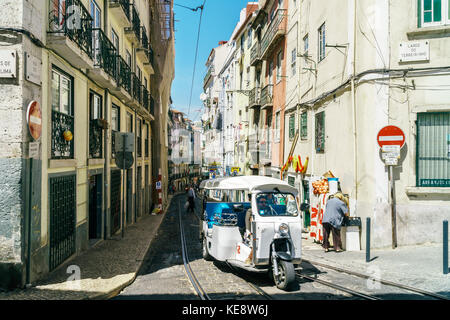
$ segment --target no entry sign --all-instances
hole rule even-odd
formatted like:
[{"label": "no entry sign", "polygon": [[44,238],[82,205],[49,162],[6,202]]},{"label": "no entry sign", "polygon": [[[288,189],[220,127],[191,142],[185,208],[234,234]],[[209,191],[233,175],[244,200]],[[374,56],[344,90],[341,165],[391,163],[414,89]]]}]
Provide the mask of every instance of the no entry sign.
[{"label": "no entry sign", "polygon": [[26,119],[28,124],[29,130],[30,133],[34,140],[39,140],[41,136],[42,130],[42,115],[40,106],[38,102],[36,101],[31,101],[28,106],[27,109]]},{"label": "no entry sign", "polygon": [[395,126],[386,126],[380,130],[377,136],[377,141],[380,147],[387,146],[400,146],[400,148],[402,148],[405,142],[405,135],[403,131],[399,128]]}]

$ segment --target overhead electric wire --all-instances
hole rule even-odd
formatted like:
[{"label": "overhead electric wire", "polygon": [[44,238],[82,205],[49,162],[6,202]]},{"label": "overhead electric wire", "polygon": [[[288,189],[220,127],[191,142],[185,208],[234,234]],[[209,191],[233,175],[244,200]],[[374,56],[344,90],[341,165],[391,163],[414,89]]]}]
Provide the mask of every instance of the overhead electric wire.
[{"label": "overhead electric wire", "polygon": [[204,0],[203,4],[199,7],[201,10],[199,22],[198,32],[197,35],[196,48],[194,60],[194,64],[193,71],[191,87],[190,94],[189,104],[188,111],[187,115],[189,116],[191,107],[192,97],[194,84],[196,67],[198,55],[199,42],[200,38],[200,33],[202,20],[203,12],[206,1],[207,0]]}]

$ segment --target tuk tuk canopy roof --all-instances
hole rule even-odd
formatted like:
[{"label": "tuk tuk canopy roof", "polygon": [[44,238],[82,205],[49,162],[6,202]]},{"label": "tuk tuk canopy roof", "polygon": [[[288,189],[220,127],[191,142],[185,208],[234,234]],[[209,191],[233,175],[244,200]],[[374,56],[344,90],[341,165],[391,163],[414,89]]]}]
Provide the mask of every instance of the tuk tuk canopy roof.
[{"label": "tuk tuk canopy roof", "polygon": [[238,176],[240,177],[235,177],[212,179],[206,181],[203,187],[207,189],[222,190],[243,190],[251,192],[262,191],[272,191],[276,188],[278,188],[280,192],[287,192],[291,193],[296,194],[298,193],[297,189],[293,187],[286,182],[282,180],[270,177],[260,176]]}]

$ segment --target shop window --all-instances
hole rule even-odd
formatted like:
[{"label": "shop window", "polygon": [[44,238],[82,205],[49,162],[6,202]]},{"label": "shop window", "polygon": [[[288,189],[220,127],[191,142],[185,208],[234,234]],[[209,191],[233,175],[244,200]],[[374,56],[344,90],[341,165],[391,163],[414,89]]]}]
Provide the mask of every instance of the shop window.
[{"label": "shop window", "polygon": [[450,112],[430,113],[419,113],[417,120],[417,148],[416,153],[417,187],[450,187]]},{"label": "shop window", "polygon": [[306,111],[302,113],[300,117],[300,135],[302,140],[303,140],[307,139],[308,135],[307,128],[307,113]]},{"label": "shop window", "polygon": [[325,113],[324,111],[317,114],[316,113],[315,120],[315,144],[316,152],[321,153],[325,151]]},{"label": "shop window", "polygon": [[446,25],[450,24],[450,0],[418,0],[418,23],[419,27],[437,26],[442,25]]}]

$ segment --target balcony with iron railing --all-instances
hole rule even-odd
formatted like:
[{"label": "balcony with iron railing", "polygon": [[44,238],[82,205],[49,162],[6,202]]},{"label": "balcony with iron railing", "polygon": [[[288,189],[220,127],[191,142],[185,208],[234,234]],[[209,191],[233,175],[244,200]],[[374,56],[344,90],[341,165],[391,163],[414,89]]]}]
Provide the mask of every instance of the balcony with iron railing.
[{"label": "balcony with iron railing", "polygon": [[52,159],[74,159],[74,117],[70,115],[60,112],[53,110],[52,109],[51,137],[51,155]]},{"label": "balcony with iron railing", "polygon": [[252,46],[250,54],[250,64],[251,66],[255,66],[257,63],[262,61],[261,58],[261,46],[259,41],[258,41]]},{"label": "balcony with iron railing", "polygon": [[141,22],[138,13],[134,4],[132,4],[131,7],[131,26],[125,28],[125,35],[128,39],[131,42],[136,46],[140,43],[141,39]]},{"label": "balcony with iron railing", "polygon": [[140,80],[136,74],[134,73],[132,73],[132,96],[136,103],[137,102],[138,104],[142,104],[142,85]]},{"label": "balcony with iron railing", "polygon": [[124,27],[128,27],[130,25],[131,17],[131,5],[130,0],[109,0],[109,7],[113,15],[115,16],[118,21],[124,25]]},{"label": "balcony with iron railing", "polygon": [[136,50],[136,53],[137,57],[143,61],[143,63],[148,63],[149,61],[148,57],[149,47],[149,43],[146,29],[143,25],[141,28],[140,35],[140,42]]},{"label": "balcony with iron railing", "polygon": [[[63,57],[72,64],[80,68],[93,69],[93,42],[92,23],[93,19],[80,0],[67,0],[63,1],[57,0],[49,0],[49,13],[47,37],[47,46]],[[73,16],[75,12],[79,14],[78,18],[74,19]]]},{"label": "balcony with iron railing", "polygon": [[213,74],[214,72],[214,67],[212,64],[208,69],[205,77],[204,78],[204,88]]},{"label": "balcony with iron railing", "polygon": [[142,86],[142,106],[148,111],[149,111],[150,105],[149,93],[145,86]]},{"label": "balcony with iron railing", "polygon": [[273,105],[273,84],[267,84],[261,91],[260,105],[264,107]]},{"label": "balcony with iron railing", "polygon": [[111,91],[115,93],[120,98],[128,101],[132,99],[132,75],[130,66],[126,62],[121,56],[116,56],[118,69],[117,72],[117,86],[112,88]]},{"label": "balcony with iron railing", "polygon": [[276,40],[285,35],[287,27],[287,14],[286,9],[278,9],[273,19],[267,29],[262,39],[261,44],[261,49],[260,51],[262,59],[266,59],[272,48],[276,44]]},{"label": "balcony with iron railing", "polygon": [[88,71],[89,75],[97,82],[104,87],[108,88],[112,88],[116,86],[116,81],[118,69],[117,58],[117,51],[114,45],[108,38],[104,32],[100,29],[93,29],[93,51],[94,69]]},{"label": "balcony with iron railing", "polygon": [[249,93],[249,107],[251,108],[255,107],[260,106],[260,103],[261,91],[259,87],[254,87]]}]

